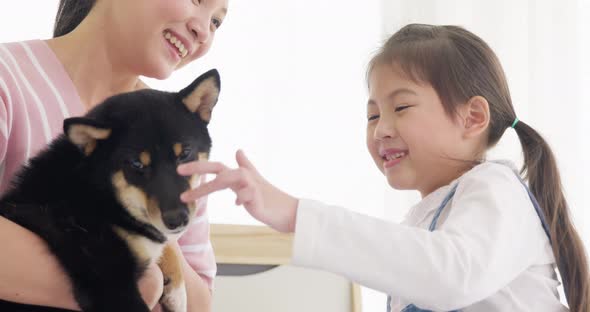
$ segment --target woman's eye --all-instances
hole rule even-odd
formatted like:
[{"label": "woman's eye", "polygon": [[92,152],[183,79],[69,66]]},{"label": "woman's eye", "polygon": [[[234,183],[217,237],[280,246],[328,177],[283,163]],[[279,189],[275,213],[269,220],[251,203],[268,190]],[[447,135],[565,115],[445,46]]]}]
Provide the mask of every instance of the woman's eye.
[{"label": "woman's eye", "polygon": [[404,110],[410,107],[410,105],[399,105],[401,106],[397,106],[395,109],[395,112],[399,112]]},{"label": "woman's eye", "polygon": [[213,20],[212,18],[212,23],[215,27],[215,29],[218,29],[221,25],[222,23],[220,19],[218,19],[214,18]]}]

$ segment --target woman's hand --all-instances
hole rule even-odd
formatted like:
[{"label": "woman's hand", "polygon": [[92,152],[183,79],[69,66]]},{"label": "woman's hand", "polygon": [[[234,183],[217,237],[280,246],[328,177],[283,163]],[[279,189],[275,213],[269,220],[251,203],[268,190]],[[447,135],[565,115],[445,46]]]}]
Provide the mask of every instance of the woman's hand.
[{"label": "woman's hand", "polygon": [[153,263],[148,266],[141,277],[138,282],[138,286],[141,296],[151,310],[158,304],[163,292],[163,275],[160,269],[157,264]]},{"label": "woman's hand", "polygon": [[178,173],[184,176],[210,174],[216,174],[214,179],[182,194],[180,199],[187,203],[214,192],[228,188],[236,194],[236,205],[243,205],[254,218],[281,232],[294,232],[298,199],[278,189],[263,178],[241,150],[237,150],[236,157],[238,168],[232,169],[219,162],[210,162],[196,161],[178,166]]},{"label": "woman's hand", "polygon": [[[73,296],[70,281],[57,260],[50,251],[45,242],[34,233],[7,219],[0,217],[0,237],[10,238],[3,241],[0,259],[0,298],[9,301],[74,310],[80,310]],[[163,292],[163,276],[157,264],[151,264],[146,270],[138,282],[140,294],[148,306],[152,309],[158,302]]]}]

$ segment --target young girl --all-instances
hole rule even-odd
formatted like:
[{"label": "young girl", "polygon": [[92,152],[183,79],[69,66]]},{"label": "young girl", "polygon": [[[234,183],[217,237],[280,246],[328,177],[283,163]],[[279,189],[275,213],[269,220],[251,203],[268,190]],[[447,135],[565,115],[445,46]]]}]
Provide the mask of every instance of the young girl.
[{"label": "young girl", "polygon": [[[4,191],[20,166],[61,132],[64,118],[82,115],[94,105],[115,93],[131,91],[147,87],[138,77],[145,76],[161,79],[169,77],[173,71],[204,55],[210,47],[227,11],[228,0],[171,1],[167,0],[60,0],[53,39],[0,44],[0,194]],[[44,242],[30,232],[5,219],[0,217],[0,237],[11,237],[3,242],[0,255],[0,298],[9,301],[64,308],[77,309],[68,280],[54,257],[50,255]],[[200,207],[197,221],[173,247],[184,254],[183,269],[187,290],[189,311],[206,311],[210,309],[212,279],[215,275],[216,266],[209,240],[209,227],[205,207]],[[157,304],[163,287],[162,274],[156,265],[150,267],[140,282],[141,295],[151,307]]]},{"label": "young girl", "polygon": [[[403,224],[391,223],[306,199],[298,199],[276,188],[262,177],[240,150],[235,157],[240,168],[230,169],[219,163],[190,163],[177,168],[182,175],[216,173],[215,179],[182,195],[182,200],[189,201],[221,189],[230,188],[237,194],[236,204],[242,204],[252,216],[279,231],[295,232],[293,264],[339,273],[356,282],[392,295],[388,309],[395,311],[568,311],[560,302],[555,267],[559,269],[571,311],[589,311],[588,265],[582,243],[571,222],[553,154],[541,136],[515,115],[504,74],[497,57],[482,39],[460,27],[411,24],[394,34],[372,60],[368,69],[367,142],[368,150],[391,187],[396,189],[419,190],[423,199],[410,210]],[[485,152],[498,142],[507,129],[517,131],[524,153],[523,175],[529,187],[510,163],[485,161]]]}]

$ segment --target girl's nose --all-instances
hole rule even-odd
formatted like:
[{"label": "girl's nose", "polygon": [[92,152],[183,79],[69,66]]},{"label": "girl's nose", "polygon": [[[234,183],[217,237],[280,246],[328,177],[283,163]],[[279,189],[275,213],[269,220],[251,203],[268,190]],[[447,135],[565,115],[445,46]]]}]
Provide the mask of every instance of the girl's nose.
[{"label": "girl's nose", "polygon": [[395,128],[394,124],[392,120],[389,120],[385,117],[381,116],[378,121],[374,131],[374,139],[379,140],[387,139],[390,138],[394,138],[397,136],[397,132]]}]

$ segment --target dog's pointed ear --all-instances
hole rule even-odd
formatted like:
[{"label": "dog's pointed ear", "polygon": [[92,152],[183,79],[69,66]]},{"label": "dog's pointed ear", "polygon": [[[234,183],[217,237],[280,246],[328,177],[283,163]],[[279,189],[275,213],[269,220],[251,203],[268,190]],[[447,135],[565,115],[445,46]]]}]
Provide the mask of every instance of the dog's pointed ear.
[{"label": "dog's pointed ear", "polygon": [[187,87],[179,92],[182,101],[191,112],[198,113],[202,120],[207,123],[210,121],[213,108],[217,102],[220,91],[220,77],[218,72],[215,68],[200,76]]},{"label": "dog's pointed ear", "polygon": [[109,137],[112,131],[108,127],[93,119],[82,117],[74,117],[65,119],[63,124],[64,132],[69,141],[80,148],[88,157],[95,149],[97,140],[103,140]]}]

